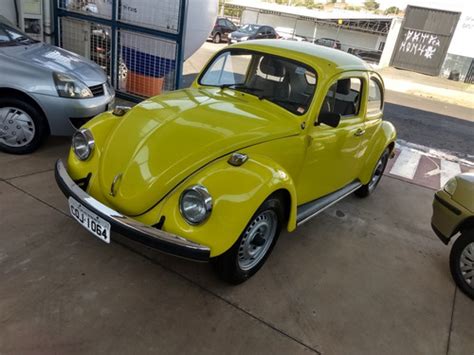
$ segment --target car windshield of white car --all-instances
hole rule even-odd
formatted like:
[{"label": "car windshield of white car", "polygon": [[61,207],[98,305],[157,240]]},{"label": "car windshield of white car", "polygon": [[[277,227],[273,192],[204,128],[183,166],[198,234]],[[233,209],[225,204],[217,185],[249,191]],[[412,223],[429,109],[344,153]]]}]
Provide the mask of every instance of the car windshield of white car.
[{"label": "car windshield of white car", "polygon": [[204,86],[213,86],[246,92],[256,96],[260,99],[269,101],[297,115],[301,115],[307,112],[316,88],[317,80],[316,72],[306,65],[295,60],[248,50],[231,49],[223,52],[216,56],[213,61],[209,64],[201,75],[198,82]]}]

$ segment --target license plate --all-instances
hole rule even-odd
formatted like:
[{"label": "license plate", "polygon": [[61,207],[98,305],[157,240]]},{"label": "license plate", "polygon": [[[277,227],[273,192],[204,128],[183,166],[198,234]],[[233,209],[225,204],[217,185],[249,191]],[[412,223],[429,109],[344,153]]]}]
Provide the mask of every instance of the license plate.
[{"label": "license plate", "polygon": [[110,223],[105,220],[82,205],[70,196],[68,200],[71,215],[85,228],[98,238],[107,243],[110,243]]}]

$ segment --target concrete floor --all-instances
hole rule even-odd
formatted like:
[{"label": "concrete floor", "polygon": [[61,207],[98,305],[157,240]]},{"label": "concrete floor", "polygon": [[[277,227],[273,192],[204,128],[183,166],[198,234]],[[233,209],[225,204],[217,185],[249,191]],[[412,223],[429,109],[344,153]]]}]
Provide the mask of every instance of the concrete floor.
[{"label": "concrete floor", "polygon": [[67,155],[68,139],[52,139],[41,150],[31,156],[13,156],[0,153],[0,354],[169,353],[223,353],[288,354],[311,353],[338,354],[474,354],[474,303],[456,289],[450,277],[448,266],[449,249],[436,239],[429,225],[433,191],[386,176],[375,194],[368,199],[348,198],[291,234],[284,233],[267,263],[250,281],[236,287],[228,286],[217,280],[209,265],[189,262],[153,252],[115,235],[113,239],[118,242],[108,245],[93,237],[69,217],[66,201],[56,186],[52,170],[55,159]]}]

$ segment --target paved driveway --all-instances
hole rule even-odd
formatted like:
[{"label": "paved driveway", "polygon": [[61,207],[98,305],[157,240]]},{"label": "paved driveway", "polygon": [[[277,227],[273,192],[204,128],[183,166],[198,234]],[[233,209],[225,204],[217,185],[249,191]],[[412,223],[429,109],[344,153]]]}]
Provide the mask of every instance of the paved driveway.
[{"label": "paved driveway", "polygon": [[67,139],[53,139],[38,152],[29,156],[0,155],[0,354],[153,353],[222,353],[289,354],[308,353],[343,354],[474,354],[474,303],[455,288],[448,271],[448,249],[437,240],[429,226],[433,190],[386,176],[373,197],[363,200],[352,197],[336,205],[291,234],[284,233],[267,263],[256,276],[243,285],[232,287],[219,283],[208,264],[196,264],[153,252],[115,235],[116,242],[108,245],[91,236],[69,217],[66,202],[55,184],[52,168],[56,157],[65,157],[68,146]]}]

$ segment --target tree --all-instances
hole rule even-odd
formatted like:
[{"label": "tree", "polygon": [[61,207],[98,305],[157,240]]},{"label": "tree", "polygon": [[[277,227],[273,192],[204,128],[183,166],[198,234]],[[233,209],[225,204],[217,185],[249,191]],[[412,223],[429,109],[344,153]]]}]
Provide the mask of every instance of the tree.
[{"label": "tree", "polygon": [[392,14],[397,14],[401,11],[400,10],[399,8],[395,6],[390,6],[392,7],[387,8],[384,13],[385,15]]},{"label": "tree", "polygon": [[368,0],[364,2],[364,6],[367,10],[372,11],[377,10],[379,8],[380,4],[377,2],[373,0]]}]

